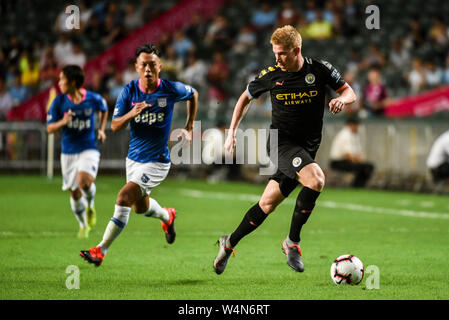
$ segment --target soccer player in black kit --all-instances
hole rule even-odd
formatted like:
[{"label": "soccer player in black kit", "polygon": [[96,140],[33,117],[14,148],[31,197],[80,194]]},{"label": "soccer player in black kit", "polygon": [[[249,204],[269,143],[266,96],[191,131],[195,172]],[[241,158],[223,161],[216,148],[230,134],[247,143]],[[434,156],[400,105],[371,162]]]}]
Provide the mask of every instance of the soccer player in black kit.
[{"label": "soccer player in black kit", "polygon": [[249,106],[251,99],[259,97],[262,93],[270,91],[272,106],[272,120],[271,129],[277,129],[278,135],[278,168],[276,173],[271,176],[259,201],[248,210],[240,224],[233,233],[219,237],[219,251],[214,263],[214,271],[220,275],[225,269],[228,259],[239,241],[260,226],[266,218],[299,184],[303,186],[297,198],[293,214],[289,233],[282,243],[283,251],[287,259],[287,264],[297,272],[304,272],[304,267],[300,245],[300,234],[302,226],[306,223],[324,186],[324,174],[320,167],[314,160],[321,141],[325,100],[325,90],[326,84],[340,95],[329,102],[329,109],[334,114],[340,113],[346,105],[354,102],[356,98],[353,90],[344,80],[338,71],[328,62],[302,56],[302,40],[298,31],[290,25],[275,30],[271,38],[272,47],[276,60],[276,66],[263,70],[257,78],[248,84],[247,88],[241,95],[236,104],[224,148],[228,154],[233,154],[236,142],[235,137],[236,131]]}]

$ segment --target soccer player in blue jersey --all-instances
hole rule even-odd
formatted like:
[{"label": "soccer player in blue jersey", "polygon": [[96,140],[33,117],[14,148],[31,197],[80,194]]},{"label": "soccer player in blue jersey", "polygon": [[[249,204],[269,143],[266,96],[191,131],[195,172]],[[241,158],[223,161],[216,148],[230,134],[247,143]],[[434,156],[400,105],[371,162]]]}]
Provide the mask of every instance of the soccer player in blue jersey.
[{"label": "soccer player in blue jersey", "polygon": [[97,138],[102,142],[106,140],[105,127],[108,113],[107,104],[100,94],[85,90],[82,86],[84,82],[84,71],[77,65],[68,65],[61,70],[59,77],[59,86],[62,93],[54,99],[47,115],[47,133],[53,133],[62,128],[62,141],[61,168],[63,180],[62,190],[70,190],[70,199],[71,207],[80,225],[78,237],[87,239],[90,229],[96,224],[96,215],[94,205],[94,200],[96,189],[94,181],[97,175],[100,156],[95,135],[94,116],[98,111],[100,123]]},{"label": "soccer player in blue jersey", "polygon": [[162,208],[156,200],[149,197],[152,190],[166,178],[170,167],[170,152],[168,146],[174,104],[179,101],[187,101],[187,122],[183,130],[184,139],[191,142],[192,136],[193,124],[196,114],[198,99],[198,92],[189,85],[158,78],[161,70],[160,53],[153,44],[145,44],[137,49],[135,67],[140,79],[132,81],[125,86],[117,100],[111,125],[113,131],[121,130],[130,125],[130,138],[129,149],[126,161],[126,170],[127,182],[118,193],[113,216],[108,224],[102,240],[97,246],[80,252],[81,257],[96,266],[101,265],[108,249],[112,243],[127,225],[132,206],[136,213],[149,217],[160,219],[166,240],[170,244],[174,242],[176,234],[174,223],[176,212],[174,208]]}]

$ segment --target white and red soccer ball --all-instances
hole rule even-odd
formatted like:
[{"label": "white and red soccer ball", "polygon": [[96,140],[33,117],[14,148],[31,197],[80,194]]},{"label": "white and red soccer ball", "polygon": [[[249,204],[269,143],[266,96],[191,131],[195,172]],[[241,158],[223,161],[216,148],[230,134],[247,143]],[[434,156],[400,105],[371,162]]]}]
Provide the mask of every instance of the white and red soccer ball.
[{"label": "white and red soccer ball", "polygon": [[359,284],[362,280],[364,275],[364,265],[360,259],[353,255],[345,254],[347,255],[342,255],[335,259],[335,260],[331,266],[330,275],[332,279],[335,284],[340,285],[346,284],[355,285]]}]

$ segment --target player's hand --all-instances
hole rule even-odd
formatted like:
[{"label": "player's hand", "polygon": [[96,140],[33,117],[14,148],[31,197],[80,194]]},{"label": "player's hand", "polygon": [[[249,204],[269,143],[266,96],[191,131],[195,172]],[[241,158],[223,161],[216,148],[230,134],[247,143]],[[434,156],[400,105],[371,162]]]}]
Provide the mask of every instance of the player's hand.
[{"label": "player's hand", "polygon": [[344,106],[345,108],[345,103],[340,97],[332,99],[329,103],[329,107],[330,111],[334,114],[336,114],[343,110]]},{"label": "player's hand", "polygon": [[106,139],[106,135],[104,130],[98,130],[98,132],[97,139],[102,143],[104,143]]},{"label": "player's hand", "polygon": [[137,103],[131,110],[132,116],[134,117],[138,115],[145,109],[152,106],[149,104],[144,101],[144,102]]},{"label": "player's hand", "polygon": [[228,133],[224,146],[225,151],[225,155],[230,156],[232,156],[233,155],[236,144],[236,139],[233,131],[230,130]]},{"label": "player's hand", "polygon": [[68,111],[64,113],[63,120],[64,125],[66,125],[71,122],[73,117],[75,114],[70,108]]},{"label": "player's hand", "polygon": [[184,142],[182,143],[191,143],[192,139],[192,129],[187,129],[183,128],[179,134],[178,133],[177,139],[182,139],[180,140]]}]

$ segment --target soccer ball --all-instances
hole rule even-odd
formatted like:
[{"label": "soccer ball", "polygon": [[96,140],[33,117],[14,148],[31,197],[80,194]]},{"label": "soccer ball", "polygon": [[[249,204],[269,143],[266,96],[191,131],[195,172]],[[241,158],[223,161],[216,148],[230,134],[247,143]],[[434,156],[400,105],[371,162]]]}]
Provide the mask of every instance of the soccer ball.
[{"label": "soccer ball", "polygon": [[361,260],[355,256],[351,255],[341,255],[332,263],[330,271],[330,275],[334,283],[338,285],[347,284],[355,285],[359,284],[362,280],[364,275],[364,266]]}]

